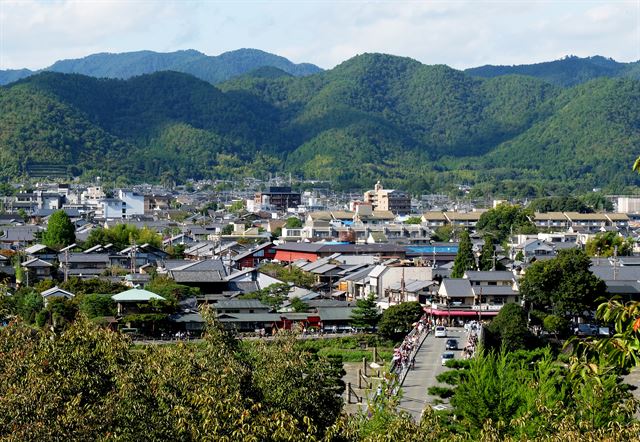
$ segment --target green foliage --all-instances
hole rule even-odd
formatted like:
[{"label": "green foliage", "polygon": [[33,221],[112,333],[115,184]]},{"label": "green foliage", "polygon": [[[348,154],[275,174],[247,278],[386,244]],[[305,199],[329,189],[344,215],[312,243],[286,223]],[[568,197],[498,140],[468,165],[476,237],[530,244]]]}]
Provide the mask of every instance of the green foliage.
[{"label": "green foliage", "polygon": [[587,255],[592,257],[596,256],[603,257],[612,257],[617,250],[617,256],[628,256],[632,254],[633,250],[633,239],[629,238],[625,239],[618,232],[603,232],[597,234],[592,238],[588,240],[585,248]]},{"label": "green foliage", "polygon": [[502,204],[482,214],[476,226],[477,230],[481,231],[492,236],[498,242],[503,242],[511,234],[525,234],[536,233],[537,231],[531,220],[533,213],[529,210],[516,205]]},{"label": "green foliage", "polygon": [[444,399],[452,397],[454,393],[454,390],[450,388],[445,387],[433,386],[428,389],[428,394],[432,395],[433,396],[439,396],[439,397]]},{"label": "green foliage", "polygon": [[145,286],[145,289],[161,296],[166,299],[177,301],[187,298],[196,296],[200,293],[199,289],[176,283],[173,279],[167,276],[156,276]]},{"label": "green foliage", "polygon": [[580,200],[590,209],[594,211],[601,212],[610,212],[614,210],[613,204],[610,200],[606,198],[604,194],[600,192],[590,192],[580,197]]},{"label": "green foliage", "polygon": [[488,234],[484,239],[484,243],[481,254],[479,258],[479,263],[478,268],[482,271],[492,270],[494,266],[494,262],[495,246],[491,238]]},{"label": "green foliage", "polygon": [[[279,309],[287,298],[291,288],[287,283],[275,283],[263,289],[258,290],[258,291],[245,294],[239,296],[240,299],[259,299],[264,305],[270,306],[276,310]],[[298,308],[303,306],[298,302]],[[303,302],[298,299],[299,301],[306,305],[307,304]]]},{"label": "green foliage", "polygon": [[302,228],[303,227],[303,223],[302,222],[299,218],[295,217],[289,217],[286,222],[285,227],[288,229]]},{"label": "green foliage", "polygon": [[528,269],[520,284],[520,292],[524,299],[536,309],[569,319],[582,316],[585,311],[595,310],[599,298],[606,295],[606,287],[603,281],[593,275],[589,269],[591,263],[589,257],[582,251],[578,249],[559,250],[558,256],[551,260],[535,262]]},{"label": "green foliage", "polygon": [[529,205],[528,208],[531,212],[538,212],[542,213],[553,212],[567,212],[590,213],[594,211],[581,200],[577,198],[568,196],[555,196],[553,197],[547,197],[534,199]]},{"label": "green foliage", "polygon": [[245,176],[264,177],[273,172],[288,171],[310,178],[332,181],[337,188],[365,187],[379,179],[412,193],[438,191],[456,193],[459,182],[471,183],[474,194],[530,198],[564,191],[584,192],[597,186],[615,191],[640,184],[635,174],[619,172],[636,157],[639,85],[633,80],[601,79],[563,91],[537,79],[519,76],[479,79],[444,66],[426,66],[409,59],[378,54],[362,54],[330,70],[301,79],[274,72],[243,76],[214,88],[210,84],[179,72],[162,72],[121,80],[100,80],[79,75],[44,72],[0,90],[0,163],[0,178],[12,178],[30,173],[72,175],[88,178],[100,176],[124,185],[133,180],[161,182],[170,187],[192,178],[232,179]]},{"label": "green foliage", "polygon": [[115,283],[106,279],[96,278],[84,279],[73,276],[66,281],[59,284],[59,287],[76,295],[93,294],[116,294],[129,289],[130,288],[121,283]]},{"label": "green foliage", "polygon": [[470,238],[468,231],[464,230],[461,235],[458,249],[451,274],[451,278],[461,278],[467,270],[476,270],[476,262]]},{"label": "green foliage", "polygon": [[557,337],[566,335],[568,332],[570,323],[564,318],[560,316],[552,315],[547,315],[543,320],[543,328],[548,332],[555,335]]},{"label": "green foliage", "polygon": [[109,243],[113,244],[116,249],[121,250],[126,248],[133,244],[134,240],[137,245],[141,245],[146,243],[162,249],[162,239],[161,235],[153,231],[147,227],[140,229],[134,225],[128,224],[118,224],[109,228],[100,227],[92,229],[84,245],[86,249],[100,244],[105,245]]},{"label": "green foliage", "polygon": [[260,267],[260,271],[284,282],[293,284],[299,287],[308,288],[312,288],[315,284],[315,278],[312,274],[305,272],[297,267],[293,266],[285,266],[274,263],[265,263]]},{"label": "green foliage", "polygon": [[418,225],[422,223],[422,221],[421,217],[417,216],[413,216],[408,218],[404,221],[404,224],[414,225]]},{"label": "green foliage", "polygon": [[406,302],[391,306],[384,311],[378,325],[378,331],[381,336],[390,339],[396,339],[410,331],[414,323],[418,321],[424,312],[421,305],[417,302]]},{"label": "green foliage", "polygon": [[454,227],[450,225],[442,226],[436,228],[434,234],[431,238],[432,239],[437,242],[449,242],[454,236]]},{"label": "green foliage", "polygon": [[234,231],[234,226],[231,224],[227,224],[222,228],[221,233],[223,235],[232,235]]},{"label": "green foliage", "polygon": [[87,316],[87,318],[92,319],[97,317],[110,316],[115,316],[116,312],[116,303],[112,300],[111,295],[105,294],[88,294],[78,296],[78,307],[80,312]]},{"label": "green foliage", "polygon": [[451,385],[458,385],[464,378],[464,370],[459,370],[455,369],[453,370],[448,370],[437,375],[436,380],[441,383],[445,383]]},{"label": "green foliage", "polygon": [[58,210],[49,217],[47,228],[43,235],[43,243],[53,248],[61,248],[69,245],[75,242],[75,227],[66,213],[62,210]]},{"label": "green foliage", "polygon": [[309,305],[297,297],[294,297],[291,301],[291,307],[293,308],[294,312],[307,312],[309,309]]},{"label": "green foliage", "polygon": [[465,71],[471,75],[487,78],[506,75],[524,75],[539,78],[547,82],[560,86],[567,87],[586,82],[596,78],[607,77],[629,76],[633,78],[637,78],[633,70],[635,63],[621,63],[609,58],[601,56],[581,57],[570,55],[554,61],[523,65],[497,66],[492,65],[470,68]]},{"label": "green foliage", "polygon": [[374,294],[370,294],[367,298],[356,300],[356,306],[353,310],[351,316],[351,325],[356,328],[363,329],[375,328],[380,318],[380,314],[376,302]]},{"label": "green foliage", "polygon": [[503,306],[497,316],[489,324],[488,329],[494,342],[487,341],[491,346],[499,348],[502,347],[507,351],[514,351],[520,349],[526,348],[531,336],[528,327],[527,316],[520,304],[510,303]]}]

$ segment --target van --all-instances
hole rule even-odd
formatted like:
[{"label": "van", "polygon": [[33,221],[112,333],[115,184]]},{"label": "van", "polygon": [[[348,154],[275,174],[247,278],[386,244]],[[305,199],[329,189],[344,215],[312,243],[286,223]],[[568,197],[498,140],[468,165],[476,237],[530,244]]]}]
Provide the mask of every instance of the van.
[{"label": "van", "polygon": [[447,337],[447,332],[446,327],[442,326],[436,326],[435,329],[435,337],[438,338],[443,337],[441,338]]}]

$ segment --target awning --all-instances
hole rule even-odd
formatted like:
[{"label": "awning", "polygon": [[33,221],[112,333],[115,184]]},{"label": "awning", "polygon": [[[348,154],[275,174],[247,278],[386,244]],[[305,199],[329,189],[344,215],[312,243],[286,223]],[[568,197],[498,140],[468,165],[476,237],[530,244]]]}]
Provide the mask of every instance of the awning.
[{"label": "awning", "polygon": [[462,310],[439,310],[428,308],[428,307],[424,309],[427,314],[431,314],[435,316],[459,316],[476,317],[480,314],[481,317],[488,316],[496,316],[500,311],[484,311]]}]

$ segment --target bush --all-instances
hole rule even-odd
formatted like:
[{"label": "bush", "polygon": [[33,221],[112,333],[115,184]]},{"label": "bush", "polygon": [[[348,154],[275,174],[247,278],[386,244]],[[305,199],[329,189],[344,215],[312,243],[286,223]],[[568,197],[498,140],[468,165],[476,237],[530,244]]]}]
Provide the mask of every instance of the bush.
[{"label": "bush", "polygon": [[436,376],[436,380],[441,383],[452,385],[458,385],[464,378],[464,372],[461,370],[448,370]]},{"label": "bush", "polygon": [[443,387],[436,386],[428,388],[428,393],[433,396],[437,396],[444,399],[448,398],[453,396],[454,392],[454,390],[450,388],[446,387]]},{"label": "bush", "polygon": [[456,369],[466,369],[470,367],[470,360],[468,359],[452,359],[447,361],[446,360],[445,366],[449,368]]}]

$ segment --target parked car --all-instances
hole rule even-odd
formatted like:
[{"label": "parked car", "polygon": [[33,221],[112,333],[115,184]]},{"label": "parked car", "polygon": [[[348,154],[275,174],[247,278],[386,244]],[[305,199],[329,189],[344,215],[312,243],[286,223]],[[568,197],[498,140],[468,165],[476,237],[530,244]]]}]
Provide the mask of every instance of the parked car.
[{"label": "parked car", "polygon": [[445,348],[447,350],[458,350],[458,341],[455,339],[449,339],[446,341]]},{"label": "parked car", "polygon": [[455,357],[454,353],[448,352],[442,354],[442,366],[445,366],[447,361],[450,360],[454,359]]},{"label": "parked car", "polygon": [[599,327],[595,325],[589,324],[578,324],[576,328],[574,329],[574,333],[578,336],[594,336],[598,335],[599,331]]},{"label": "parked car", "polygon": [[447,332],[446,327],[442,326],[436,326],[435,329],[435,336],[436,338],[441,337],[447,337]]}]

